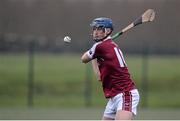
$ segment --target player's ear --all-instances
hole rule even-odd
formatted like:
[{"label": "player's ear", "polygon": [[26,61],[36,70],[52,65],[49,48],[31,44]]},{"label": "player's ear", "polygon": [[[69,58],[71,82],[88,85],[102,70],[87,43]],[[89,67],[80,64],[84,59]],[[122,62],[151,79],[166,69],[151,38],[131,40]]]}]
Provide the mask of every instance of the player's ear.
[{"label": "player's ear", "polygon": [[105,31],[107,35],[111,34],[112,30],[110,28],[106,28]]}]

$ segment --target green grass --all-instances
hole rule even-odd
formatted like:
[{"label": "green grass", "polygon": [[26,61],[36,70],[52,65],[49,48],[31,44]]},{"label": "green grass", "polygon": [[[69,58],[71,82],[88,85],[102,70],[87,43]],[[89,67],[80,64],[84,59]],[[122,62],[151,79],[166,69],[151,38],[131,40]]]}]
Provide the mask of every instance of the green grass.
[{"label": "green grass", "polygon": [[[35,58],[34,62],[35,66],[34,71],[34,107],[80,107],[85,106],[86,102],[85,93],[86,88],[87,75],[89,75],[92,81],[92,87],[88,90],[92,90],[91,99],[93,107],[102,107],[107,103],[102,92],[101,83],[96,80],[92,71],[92,70],[87,71],[87,68],[89,68],[90,64],[86,65],[81,63],[80,58],[81,54],[35,54]],[[148,72],[147,76],[148,86],[148,105],[152,108],[165,107],[180,108],[180,98],[179,94],[180,88],[180,57],[174,56],[148,56]],[[28,79],[28,56],[25,54],[0,54],[0,107],[27,107]],[[137,86],[139,88],[140,94],[144,93],[141,87],[142,73],[142,57],[138,55],[127,55],[126,60],[132,77],[135,81]],[[144,97],[141,97],[142,102]]]},{"label": "green grass", "polygon": [[[179,94],[180,88],[180,57],[178,56],[149,56],[147,61],[148,65],[147,83],[148,83],[148,106],[152,108],[156,108],[161,107],[161,108],[166,107],[171,107],[176,108],[180,107],[180,98]],[[138,88],[139,86],[141,96],[143,96],[142,94],[144,90],[141,87],[142,78],[141,77],[143,73],[142,70],[142,59],[144,58],[134,56],[130,56],[126,59],[128,60],[129,68],[132,74],[132,76],[135,80],[137,84]],[[141,97],[142,100],[145,97]],[[131,61],[134,60],[135,60],[135,62]]]}]

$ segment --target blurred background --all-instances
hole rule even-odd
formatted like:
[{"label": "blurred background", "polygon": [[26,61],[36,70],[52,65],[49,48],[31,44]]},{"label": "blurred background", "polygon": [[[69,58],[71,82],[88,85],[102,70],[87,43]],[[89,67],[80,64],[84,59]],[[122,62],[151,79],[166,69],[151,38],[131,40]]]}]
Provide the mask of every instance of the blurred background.
[{"label": "blurred background", "polygon": [[[0,0],[0,119],[101,119],[107,101],[104,97],[101,86],[101,83],[97,81],[91,68],[91,64],[82,64],[80,58],[83,52],[87,50],[92,46],[93,42],[91,38],[91,29],[89,25],[94,18],[99,17],[107,17],[112,18],[115,28],[114,33],[124,28],[138,17],[149,8],[155,9],[156,13],[155,21],[135,27],[120,37],[116,41],[124,53],[125,58],[129,68],[130,73],[140,92],[141,99],[138,109],[139,115],[134,119],[180,119],[180,51],[180,19],[179,12],[180,0]],[[67,35],[73,39],[70,44],[64,43],[63,38]]]}]

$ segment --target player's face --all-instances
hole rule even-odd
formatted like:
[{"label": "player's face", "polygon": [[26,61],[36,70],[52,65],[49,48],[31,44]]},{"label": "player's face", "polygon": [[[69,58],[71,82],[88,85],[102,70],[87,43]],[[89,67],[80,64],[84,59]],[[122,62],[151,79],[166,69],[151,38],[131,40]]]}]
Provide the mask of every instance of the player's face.
[{"label": "player's face", "polygon": [[93,27],[93,33],[92,31],[93,39],[101,39],[105,37],[106,36],[105,29],[101,27]]}]

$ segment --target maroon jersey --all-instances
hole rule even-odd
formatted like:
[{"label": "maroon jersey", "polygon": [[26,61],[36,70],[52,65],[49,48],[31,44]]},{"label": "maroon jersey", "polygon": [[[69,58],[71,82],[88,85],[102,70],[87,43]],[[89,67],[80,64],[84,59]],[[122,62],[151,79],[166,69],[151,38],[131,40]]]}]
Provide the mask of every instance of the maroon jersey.
[{"label": "maroon jersey", "polygon": [[88,51],[88,56],[91,58],[97,58],[98,65],[100,72],[103,90],[106,98],[112,97],[120,93],[127,91],[129,91],[135,88],[135,85],[133,81],[131,80],[130,75],[128,71],[127,64],[126,64],[122,53],[118,46],[112,41],[111,37],[107,37],[104,41],[98,42],[94,44],[92,48]]}]

